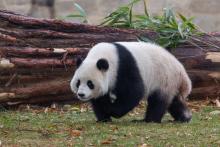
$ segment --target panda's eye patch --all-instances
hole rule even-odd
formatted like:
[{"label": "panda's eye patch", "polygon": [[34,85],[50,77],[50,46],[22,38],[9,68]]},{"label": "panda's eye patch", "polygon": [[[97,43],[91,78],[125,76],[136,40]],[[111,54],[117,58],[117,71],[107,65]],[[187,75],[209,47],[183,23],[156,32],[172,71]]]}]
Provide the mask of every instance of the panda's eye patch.
[{"label": "panda's eye patch", "polygon": [[77,89],[78,88],[80,84],[80,80],[78,80],[76,84]]},{"label": "panda's eye patch", "polygon": [[88,79],[87,84],[90,89],[94,89],[94,85],[92,81],[90,79],[89,81]]}]

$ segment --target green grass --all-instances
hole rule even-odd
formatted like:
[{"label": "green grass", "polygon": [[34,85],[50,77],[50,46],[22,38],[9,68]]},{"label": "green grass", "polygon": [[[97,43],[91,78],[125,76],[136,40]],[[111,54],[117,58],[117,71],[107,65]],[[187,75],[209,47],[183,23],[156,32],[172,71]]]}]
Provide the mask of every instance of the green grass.
[{"label": "green grass", "polygon": [[129,147],[140,146],[144,144],[148,146],[216,146],[220,146],[220,119],[219,114],[212,115],[211,112],[218,108],[206,106],[198,111],[193,113],[193,120],[189,123],[178,123],[170,122],[171,118],[168,114],[163,120],[162,124],[148,123],[134,123],[130,120],[142,118],[143,110],[137,113],[136,111],[131,114],[126,116],[121,119],[115,119],[110,123],[96,123],[94,115],[91,110],[84,112],[80,112],[80,110],[75,107],[65,112],[55,110],[51,112],[51,109],[46,113],[42,110],[4,111],[0,112],[0,139],[3,146],[124,146]]}]

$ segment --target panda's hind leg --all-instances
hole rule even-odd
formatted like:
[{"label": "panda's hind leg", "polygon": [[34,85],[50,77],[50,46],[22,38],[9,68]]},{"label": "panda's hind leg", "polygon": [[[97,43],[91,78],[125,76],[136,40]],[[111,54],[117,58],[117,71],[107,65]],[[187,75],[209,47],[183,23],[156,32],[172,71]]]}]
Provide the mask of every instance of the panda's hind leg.
[{"label": "panda's hind leg", "polygon": [[185,102],[186,101],[183,101],[180,97],[176,96],[175,96],[172,102],[168,108],[168,110],[171,115],[174,119],[175,121],[184,122],[188,122],[190,121],[192,117],[192,113],[191,112],[187,106]]},{"label": "panda's hind leg", "polygon": [[160,123],[162,119],[162,118],[166,112],[168,107],[167,99],[167,95],[162,93],[160,90],[157,90],[151,94],[148,98],[147,101],[148,99],[148,104],[146,114],[144,120],[146,122],[155,122]]}]

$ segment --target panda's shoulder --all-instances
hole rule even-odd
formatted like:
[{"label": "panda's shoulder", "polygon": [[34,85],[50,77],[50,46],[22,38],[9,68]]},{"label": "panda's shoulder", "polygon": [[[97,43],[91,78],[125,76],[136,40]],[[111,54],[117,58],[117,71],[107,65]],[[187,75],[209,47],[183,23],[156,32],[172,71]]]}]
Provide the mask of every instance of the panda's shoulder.
[{"label": "panda's shoulder", "polygon": [[156,44],[152,43],[142,42],[115,42],[125,47],[127,50],[132,51],[138,50],[140,52],[161,52],[162,50],[162,52],[166,49],[164,49],[160,46]]}]

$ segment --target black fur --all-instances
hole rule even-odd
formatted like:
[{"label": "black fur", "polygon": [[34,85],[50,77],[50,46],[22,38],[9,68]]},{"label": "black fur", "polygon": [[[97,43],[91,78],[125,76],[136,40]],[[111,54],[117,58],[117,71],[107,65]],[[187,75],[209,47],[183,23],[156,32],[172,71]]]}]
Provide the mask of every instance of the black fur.
[{"label": "black fur", "polygon": [[87,85],[90,89],[94,89],[95,87],[92,81],[90,80],[87,81]]},{"label": "black fur", "polygon": [[81,66],[82,60],[81,58],[77,58],[76,61],[76,67],[79,68],[80,64]]},{"label": "black fur", "polygon": [[123,46],[119,44],[115,43],[114,44],[117,49],[117,52],[119,61],[118,62],[117,79],[115,87],[115,89],[111,92],[116,95],[117,98],[112,104],[109,94],[106,95],[95,100],[92,100],[93,109],[94,109],[98,121],[109,120],[110,116],[117,118],[119,118],[123,116],[139,104],[139,102],[144,95],[144,85],[138,68],[135,60],[131,53]]},{"label": "black fur", "polygon": [[79,88],[81,82],[80,81],[79,79],[76,84],[76,87]]},{"label": "black fur", "polygon": [[105,95],[96,99],[92,99],[91,102],[93,109],[94,112],[96,116],[97,120],[97,122],[104,122],[111,121],[111,117],[110,113],[108,109],[109,109],[109,105],[111,104],[110,99],[108,95]]},{"label": "black fur", "polygon": [[176,121],[184,122],[188,122],[190,121],[192,116],[190,111],[187,107],[184,101],[183,101],[178,97],[176,96],[173,100],[168,109],[169,112],[175,120]]},{"label": "black fur", "polygon": [[162,118],[166,112],[168,107],[167,100],[167,96],[160,91],[161,90],[157,90],[153,92],[148,98],[148,104],[146,114],[144,121],[149,122],[155,122],[160,123],[162,119]]},{"label": "black fur", "polygon": [[96,65],[98,69],[102,71],[106,71],[109,67],[108,61],[107,60],[102,58],[103,59],[100,59],[98,60]]}]

